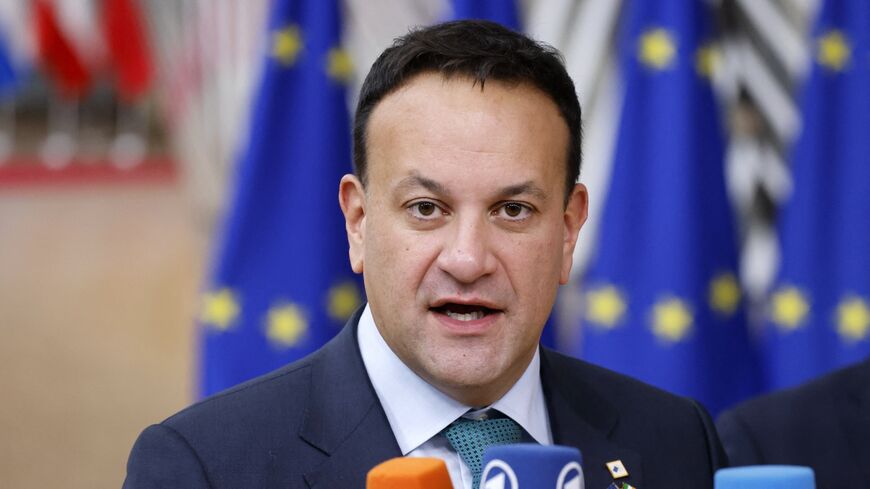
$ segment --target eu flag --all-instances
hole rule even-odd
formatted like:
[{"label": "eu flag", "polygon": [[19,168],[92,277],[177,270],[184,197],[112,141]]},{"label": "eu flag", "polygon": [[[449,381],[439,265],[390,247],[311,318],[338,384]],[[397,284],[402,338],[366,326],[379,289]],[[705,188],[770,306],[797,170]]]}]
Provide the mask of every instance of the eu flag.
[{"label": "eu flag", "polygon": [[609,192],[605,203],[597,248],[584,281],[583,339],[576,352],[585,359],[629,375],[665,389],[700,400],[713,413],[757,390],[757,365],[748,336],[741,292],[736,276],[737,242],[725,185],[723,159],[723,129],[709,79],[718,55],[712,42],[711,16],[704,2],[677,0],[648,1],[632,0],[624,4],[619,50],[624,94]]},{"label": "eu flag", "polygon": [[769,302],[769,319],[765,332],[765,359],[771,389],[791,386],[841,366],[864,359],[870,354],[870,159],[870,54],[870,2],[863,0],[838,0],[824,2],[812,36],[812,66],[800,97],[803,119],[802,129],[792,150],[793,191],[780,216],[781,268]]},{"label": "eu flag", "polygon": [[464,19],[476,19],[493,21],[515,30],[520,30],[520,23],[516,0],[452,0],[453,20]]},{"label": "eu flag", "polygon": [[201,391],[205,396],[270,370],[312,352],[332,337],[361,302],[359,284],[349,267],[344,222],[336,199],[340,177],[351,170],[351,158],[348,111],[345,98],[346,84],[352,69],[348,55],[340,46],[340,7],[337,0],[281,0],[274,2],[269,23],[267,58],[252,113],[249,139],[237,167],[234,196],[225,221],[210,288],[204,296],[200,321],[202,325]]}]

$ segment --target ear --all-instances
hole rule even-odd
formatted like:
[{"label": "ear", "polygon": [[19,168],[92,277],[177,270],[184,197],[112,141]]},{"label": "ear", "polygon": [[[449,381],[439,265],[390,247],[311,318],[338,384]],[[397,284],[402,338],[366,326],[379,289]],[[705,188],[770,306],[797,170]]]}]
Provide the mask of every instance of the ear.
[{"label": "ear", "polygon": [[588,194],[585,185],[578,183],[574,187],[570,196],[564,212],[564,233],[562,266],[560,278],[560,284],[565,285],[570,277],[570,273],[573,263],[573,256],[580,229],[587,219],[588,205]]},{"label": "ear", "polygon": [[348,174],[342,177],[339,189],[339,203],[345,218],[349,247],[349,256],[351,267],[355,273],[362,273],[364,268],[364,256],[366,203],[365,194],[362,184],[356,176]]}]

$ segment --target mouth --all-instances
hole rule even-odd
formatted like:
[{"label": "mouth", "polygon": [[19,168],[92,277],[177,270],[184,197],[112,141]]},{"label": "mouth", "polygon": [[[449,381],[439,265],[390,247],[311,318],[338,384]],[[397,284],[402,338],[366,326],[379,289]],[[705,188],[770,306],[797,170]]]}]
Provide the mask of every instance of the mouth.
[{"label": "mouth", "polygon": [[450,302],[446,302],[442,304],[430,307],[430,311],[447,317],[455,321],[462,322],[469,322],[477,321],[502,312],[501,310],[490,307],[480,304],[469,304]]}]

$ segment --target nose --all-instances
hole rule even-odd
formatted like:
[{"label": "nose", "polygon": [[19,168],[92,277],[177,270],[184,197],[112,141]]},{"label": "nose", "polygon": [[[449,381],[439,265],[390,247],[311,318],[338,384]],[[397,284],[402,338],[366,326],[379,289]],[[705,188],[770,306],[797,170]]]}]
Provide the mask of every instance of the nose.
[{"label": "nose", "polygon": [[456,220],[437,261],[438,267],[460,283],[470,284],[494,272],[497,266],[497,261],[490,244],[487,222],[483,219],[469,218]]}]

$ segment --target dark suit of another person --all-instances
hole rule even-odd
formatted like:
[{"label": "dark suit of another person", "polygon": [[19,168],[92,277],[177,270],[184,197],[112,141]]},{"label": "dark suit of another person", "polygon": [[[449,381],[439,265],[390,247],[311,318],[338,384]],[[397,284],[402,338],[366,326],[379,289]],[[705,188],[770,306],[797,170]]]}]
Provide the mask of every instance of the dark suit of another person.
[{"label": "dark suit of another person", "polygon": [[[366,473],[378,463],[401,455],[386,417],[367,376],[356,338],[359,311],[335,339],[311,356],[201,402],[144,431],[135,444],[129,459],[124,489],[159,488],[270,488],[279,489],[314,488],[364,488]],[[554,443],[580,448],[587,489],[605,489],[614,481],[604,464],[620,459],[631,476],[624,480],[639,489],[710,488],[714,471],[724,464],[724,454],[709,417],[695,402],[666,393],[605,369],[543,349],[541,353],[541,374]]]},{"label": "dark suit of another person", "polygon": [[818,488],[870,487],[870,358],[861,363],[832,373],[793,389],[785,390],[748,401],[722,414],[717,421],[717,427],[730,461],[733,466],[765,464],[785,464],[809,466],[814,469]]}]

